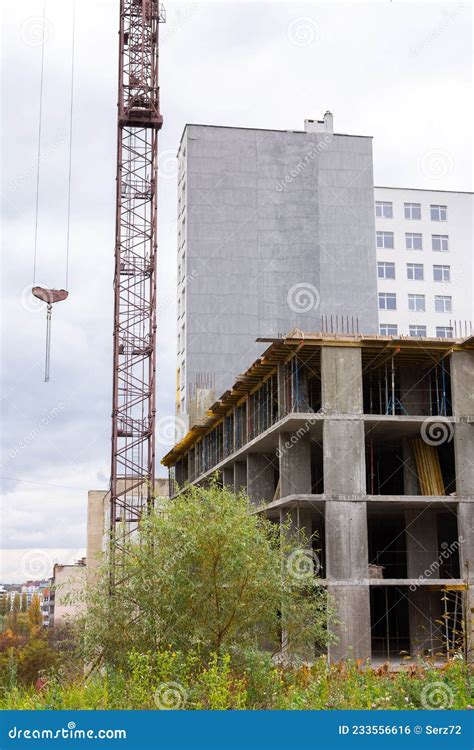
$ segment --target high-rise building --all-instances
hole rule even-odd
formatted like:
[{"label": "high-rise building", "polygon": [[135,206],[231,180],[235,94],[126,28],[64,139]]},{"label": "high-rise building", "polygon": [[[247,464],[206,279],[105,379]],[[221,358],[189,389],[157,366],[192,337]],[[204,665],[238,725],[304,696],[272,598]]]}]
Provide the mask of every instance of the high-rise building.
[{"label": "high-rise building", "polygon": [[178,205],[178,290],[176,414],[180,417],[179,432],[191,425],[265,349],[257,338],[275,337],[295,329],[329,332],[440,337],[469,335],[473,319],[472,194],[373,186],[372,138],[333,133],[333,116],[327,112],[322,121],[306,120],[304,131],[283,131],[197,125],[185,126],[179,150]]},{"label": "high-rise building", "polygon": [[402,188],[374,187],[380,334],[438,337],[466,336],[471,332],[474,316],[473,273],[473,193]]},{"label": "high-rise building", "polygon": [[333,133],[333,116],[327,112],[322,121],[306,120],[304,131],[281,131],[195,125],[186,125],[179,148],[178,210],[178,345],[177,412],[187,426],[211,402],[215,394],[224,392],[264,349],[255,338],[274,336],[294,328],[319,331],[323,327],[374,333],[378,330],[376,258],[374,239],[372,138]]}]

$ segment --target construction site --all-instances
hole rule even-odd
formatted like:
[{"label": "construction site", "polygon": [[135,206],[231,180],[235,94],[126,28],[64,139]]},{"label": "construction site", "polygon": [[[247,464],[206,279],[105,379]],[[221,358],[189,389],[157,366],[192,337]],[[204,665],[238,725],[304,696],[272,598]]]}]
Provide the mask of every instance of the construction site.
[{"label": "construction site", "polygon": [[463,647],[463,622],[469,623],[469,643],[472,638],[472,558],[474,521],[474,415],[473,406],[474,338],[445,341],[294,331],[284,338],[267,340],[268,349],[207,412],[162,460],[170,470],[170,497],[176,496],[187,483],[205,484],[216,471],[225,486],[248,495],[253,513],[264,514],[278,524],[290,518],[295,530],[303,528],[308,539],[317,534],[313,547],[318,575],[336,602],[339,621],[336,644],[330,648],[330,659],[382,659],[401,664],[407,657],[428,656],[447,658]]},{"label": "construction site", "polygon": [[[159,256],[158,237],[159,134],[163,124],[159,79],[160,27],[166,20],[165,8],[155,0],[121,0],[117,5],[119,25],[115,216],[111,382],[110,481],[89,492],[87,514],[87,562],[81,558],[77,579],[93,581],[104,558],[109,566],[108,597],[121,593],[124,559],[142,521],[194,485],[205,486],[212,481],[248,498],[248,513],[305,534],[313,573],[337,610],[327,657],[330,663],[353,660],[389,663],[395,670],[421,656],[441,663],[460,653],[467,662],[474,654],[474,337],[472,333],[472,273],[472,246],[466,250],[472,226],[472,193],[374,186],[372,136],[335,133],[333,114],[327,109],[321,119],[305,119],[304,131],[185,124],[177,154],[176,259],[177,345],[176,349],[175,438],[158,467],[157,410],[157,353],[172,337],[168,329],[157,333]],[[36,271],[40,183],[44,46],[42,41],[32,296],[43,304],[46,315],[45,381],[50,382],[51,325],[53,310],[69,300],[67,259],[64,290],[38,284]],[[73,26],[69,152],[67,258],[69,249],[74,62]],[[425,250],[425,264],[405,263],[410,250]],[[397,261],[378,260],[380,251],[401,250]],[[432,253],[447,253],[456,244],[452,265]],[[68,606],[57,595],[57,623]],[[69,566],[54,566],[54,576],[65,577]],[[312,660],[322,654],[308,643]],[[429,323],[419,317],[429,308]]]}]

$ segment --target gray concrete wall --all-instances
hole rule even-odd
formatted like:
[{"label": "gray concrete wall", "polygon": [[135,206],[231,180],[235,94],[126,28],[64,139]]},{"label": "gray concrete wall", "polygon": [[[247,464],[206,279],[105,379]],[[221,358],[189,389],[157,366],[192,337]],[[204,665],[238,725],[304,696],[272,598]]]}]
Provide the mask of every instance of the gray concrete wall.
[{"label": "gray concrete wall", "polygon": [[301,436],[294,433],[282,432],[279,436],[279,467],[280,489],[280,497],[285,497],[292,494],[311,494],[311,483],[311,441],[309,433]]},{"label": "gray concrete wall", "polygon": [[187,393],[200,372],[213,374],[216,394],[231,386],[236,376],[248,367],[263,350],[254,340],[260,336],[275,336],[297,327],[307,331],[321,330],[321,315],[342,314],[359,317],[359,330],[366,333],[377,333],[378,321],[374,226],[372,142],[370,138],[322,133],[286,132],[188,125],[183,136],[180,185],[185,183],[185,207],[179,232],[181,246],[184,241],[186,287],[185,324]]}]

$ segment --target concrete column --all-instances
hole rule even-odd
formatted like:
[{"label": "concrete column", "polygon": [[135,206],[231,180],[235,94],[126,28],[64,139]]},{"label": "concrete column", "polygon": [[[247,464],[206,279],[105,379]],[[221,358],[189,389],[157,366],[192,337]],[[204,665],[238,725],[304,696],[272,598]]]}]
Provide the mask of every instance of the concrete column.
[{"label": "concrete column", "polygon": [[242,491],[247,492],[247,465],[246,461],[236,461],[234,464],[234,490],[236,494],[240,493]]},{"label": "concrete column", "polygon": [[456,492],[458,497],[469,498],[474,502],[474,420],[471,424],[465,421],[454,424],[454,446],[456,477]]},{"label": "concrete column", "polygon": [[323,346],[321,353],[322,405],[325,414],[363,414],[363,406],[361,350],[358,348]]},{"label": "concrete column", "polygon": [[402,438],[403,465],[404,495],[421,495],[414,450],[411,438]]},{"label": "concrete column", "polygon": [[[289,524],[286,530],[288,537],[294,537],[298,540],[298,534],[303,531],[305,540],[300,537],[300,541],[299,545],[302,550],[308,549],[308,554],[312,546],[310,541],[312,533],[312,527],[311,510],[302,508],[298,505],[288,509],[280,509],[280,525]],[[285,628],[285,614],[283,610],[282,615],[282,638],[283,650],[287,657],[291,658],[291,641]],[[308,642],[305,646],[304,658],[310,661],[314,659],[315,652],[314,643]],[[316,557],[314,560],[314,573],[318,575],[317,562]],[[294,573],[298,574],[298,568]],[[306,554],[302,551],[302,555]]]},{"label": "concrete column", "polygon": [[364,425],[362,420],[337,420],[325,419],[323,429],[323,453],[324,493],[328,495],[346,494],[359,496],[366,494],[365,455],[365,446]]},{"label": "concrete column", "polygon": [[468,584],[468,588],[464,593],[464,614],[466,625],[468,644],[468,650],[470,661],[474,661],[474,503],[470,501],[458,503],[458,528],[460,547],[460,575]]},{"label": "concrete column", "polygon": [[430,414],[430,405],[429,398],[430,394],[429,387],[429,379],[419,368],[413,367],[400,367],[400,399],[403,406],[408,415],[421,416]]},{"label": "concrete column", "polygon": [[361,580],[367,582],[368,576],[368,543],[367,520],[367,505],[365,501],[345,501],[329,500],[326,504],[326,558],[327,576],[329,580],[347,581],[353,579],[360,583]]},{"label": "concrete column", "polygon": [[370,596],[368,582],[368,555],[367,510],[366,501],[341,501],[331,500],[326,503],[326,577],[328,581],[328,590],[335,608],[335,618],[340,624],[331,626],[339,641],[330,646],[329,653],[331,662],[349,658],[364,659],[370,658],[371,646]]},{"label": "concrete column", "polygon": [[407,556],[407,578],[415,578],[430,576],[436,578],[440,578],[438,566],[440,553],[438,549],[437,518],[435,513],[430,510],[405,510],[405,533]]},{"label": "concrete column", "polygon": [[285,497],[292,494],[311,494],[311,440],[308,430],[302,434],[285,432],[279,434],[279,466],[280,488],[280,497]]},{"label": "concrete column", "polygon": [[350,659],[360,659],[365,661],[371,657],[371,631],[370,608],[370,596],[369,585],[350,585],[342,586],[329,583],[328,590],[335,612],[335,618],[339,621],[339,625],[332,625],[331,629],[337,637],[337,643],[329,645],[329,661],[334,662]]},{"label": "concrete column", "polygon": [[311,510],[297,506],[290,509],[280,509],[280,524],[287,523],[289,519],[291,521],[290,532],[292,534],[297,535],[298,531],[302,530],[306,538],[310,539],[313,532],[312,525]]},{"label": "concrete column", "polygon": [[456,474],[456,490],[458,496],[468,497],[474,502],[474,352],[454,352],[451,356],[451,379],[453,414],[461,419],[454,427],[454,443]]},{"label": "concrete column", "polygon": [[228,466],[223,468],[222,473],[223,486],[228,488],[234,491],[234,466]]},{"label": "concrete column", "polygon": [[261,453],[255,453],[247,455],[247,492],[251,503],[258,506],[263,503],[268,503],[272,501],[275,492],[274,471],[274,466],[272,462],[272,456]]},{"label": "concrete column", "polygon": [[450,359],[451,373],[451,383],[453,412],[455,416],[474,416],[474,352],[470,351],[461,351],[457,352],[453,352]]}]

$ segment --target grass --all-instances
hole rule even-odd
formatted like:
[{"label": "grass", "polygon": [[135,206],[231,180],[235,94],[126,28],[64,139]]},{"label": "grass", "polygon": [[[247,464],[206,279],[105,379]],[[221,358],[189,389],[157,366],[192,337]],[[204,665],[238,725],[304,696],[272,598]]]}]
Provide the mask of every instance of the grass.
[{"label": "grass", "polygon": [[88,679],[68,676],[60,670],[48,672],[36,686],[19,684],[13,676],[9,684],[0,690],[0,709],[36,709],[191,709],[287,709],[291,710],[352,709],[465,709],[474,706],[474,679],[462,660],[453,660],[441,669],[424,662],[410,666],[405,672],[391,673],[384,667],[373,669],[360,663],[346,663],[328,667],[323,657],[313,665],[296,668],[275,666],[266,654],[256,651],[242,654],[213,655],[204,663],[194,655],[171,652],[152,654],[131,654],[126,669],[94,674]]}]

